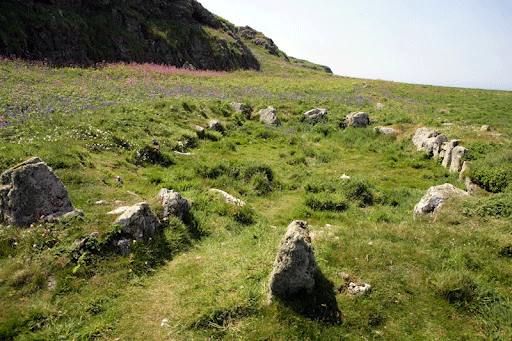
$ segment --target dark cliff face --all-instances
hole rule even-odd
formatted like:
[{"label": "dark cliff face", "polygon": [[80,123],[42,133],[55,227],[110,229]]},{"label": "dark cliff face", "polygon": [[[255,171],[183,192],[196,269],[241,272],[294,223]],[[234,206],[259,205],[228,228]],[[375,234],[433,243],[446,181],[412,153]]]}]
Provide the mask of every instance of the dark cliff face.
[{"label": "dark cliff face", "polygon": [[91,64],[104,61],[114,61],[163,63],[180,67],[191,65],[200,69],[226,70],[241,69],[260,69],[259,62],[237,34],[234,26],[215,16],[205,9],[195,0],[32,0],[25,1],[15,0],[5,0],[0,2],[0,54],[8,56],[12,55],[31,60],[44,60],[58,64]]}]

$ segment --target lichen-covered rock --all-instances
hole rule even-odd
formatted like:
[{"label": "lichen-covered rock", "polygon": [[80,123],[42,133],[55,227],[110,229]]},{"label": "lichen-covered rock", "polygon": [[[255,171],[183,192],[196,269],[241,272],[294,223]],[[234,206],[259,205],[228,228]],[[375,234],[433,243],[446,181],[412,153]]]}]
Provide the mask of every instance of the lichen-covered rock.
[{"label": "lichen-covered rock", "polygon": [[366,293],[371,291],[372,289],[371,285],[366,283],[362,284],[358,284],[351,282],[350,282],[346,290],[347,293],[353,296],[358,296]]},{"label": "lichen-covered rock", "polygon": [[468,193],[448,183],[442,185],[436,186],[429,188],[418,204],[414,208],[414,214],[419,215],[423,215],[433,213],[439,210],[443,203],[448,199],[452,197],[463,196],[467,196]]},{"label": "lichen-covered rock", "polygon": [[293,221],[288,227],[286,232],[281,241],[278,253],[274,263],[274,267],[270,277],[269,285],[271,298],[287,298],[302,291],[311,291],[315,284],[315,275],[317,270],[317,266],[314,255],[314,251],[312,246],[307,223],[303,221]]},{"label": "lichen-covered rock", "polygon": [[454,148],[458,145],[459,141],[457,140],[451,140],[451,141],[443,143],[441,147],[441,151],[439,155],[443,160],[442,163],[443,167],[447,168],[450,166],[452,159],[452,152]]},{"label": "lichen-covered rock", "polygon": [[210,120],[208,124],[208,129],[211,130],[221,132],[223,132],[224,128],[221,122],[217,120]]},{"label": "lichen-covered rock", "polygon": [[39,158],[35,157],[24,162],[6,171],[1,175],[0,198],[0,218],[4,223],[19,226],[27,226],[36,221],[42,218],[49,217],[55,218],[74,211],[78,214],[83,214],[83,212],[75,209],[72,205],[67,191],[63,183],[43,161]]},{"label": "lichen-covered rock", "polygon": [[391,127],[378,126],[374,128],[375,133],[379,133],[387,135],[397,135],[401,132],[400,131],[396,129]]},{"label": "lichen-covered rock", "polygon": [[347,115],[345,119],[347,128],[348,127],[365,127],[369,125],[370,123],[369,117],[367,113],[365,112],[354,112],[348,115]]},{"label": "lichen-covered rock", "polygon": [[209,190],[211,192],[215,192],[221,194],[222,196],[226,201],[228,203],[233,205],[242,207],[245,206],[245,202],[240,199],[237,198],[222,190],[213,188]]},{"label": "lichen-covered rock", "polygon": [[461,164],[460,161],[463,155],[467,153],[468,150],[465,147],[461,146],[457,146],[453,148],[451,155],[451,157],[450,172],[455,173],[459,172],[461,168]]},{"label": "lichen-covered rock", "polygon": [[265,109],[262,109],[259,111],[260,121],[266,124],[271,125],[278,125],[279,121],[277,116],[277,112],[275,108],[271,106],[270,106]]},{"label": "lichen-covered rock", "polygon": [[171,216],[175,216],[183,220],[185,214],[190,211],[190,205],[187,199],[181,196],[181,194],[172,190],[168,190],[167,188],[162,188],[157,195],[157,198],[163,207],[163,214],[164,218]]},{"label": "lichen-covered rock", "polygon": [[129,207],[122,215],[117,218],[114,224],[122,226],[122,232],[129,234],[135,239],[146,240],[154,234],[160,224],[158,217],[151,210],[148,203],[142,202]]},{"label": "lichen-covered rock", "polygon": [[311,110],[310,110],[303,114],[305,120],[311,121],[315,121],[327,115],[328,114],[327,109],[316,108]]},{"label": "lichen-covered rock", "polygon": [[412,138],[412,142],[417,148],[417,150],[422,150],[427,152],[433,156],[437,157],[441,151],[441,146],[449,140],[444,134],[440,134],[434,130],[428,128],[422,127],[417,130]]}]

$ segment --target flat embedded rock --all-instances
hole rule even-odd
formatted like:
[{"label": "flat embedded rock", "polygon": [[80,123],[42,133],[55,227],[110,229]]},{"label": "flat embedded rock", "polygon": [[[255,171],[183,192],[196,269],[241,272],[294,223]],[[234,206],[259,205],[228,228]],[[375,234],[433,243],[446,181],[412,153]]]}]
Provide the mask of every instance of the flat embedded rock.
[{"label": "flat embedded rock", "polygon": [[430,187],[420,201],[414,208],[414,214],[419,215],[424,215],[433,213],[437,211],[441,208],[443,203],[448,199],[452,197],[461,197],[469,195],[467,192],[455,187],[452,184],[447,183],[438,186]]}]

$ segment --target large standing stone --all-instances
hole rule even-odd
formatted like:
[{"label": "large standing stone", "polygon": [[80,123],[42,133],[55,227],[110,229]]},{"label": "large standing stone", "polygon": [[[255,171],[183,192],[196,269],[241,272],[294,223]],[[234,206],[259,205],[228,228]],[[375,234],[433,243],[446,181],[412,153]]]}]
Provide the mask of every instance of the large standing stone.
[{"label": "large standing stone", "polygon": [[446,182],[445,184],[429,188],[418,204],[414,208],[414,214],[419,215],[423,215],[433,213],[440,209],[441,205],[448,199],[452,197],[459,196],[467,196],[468,193]]},{"label": "large standing stone", "polygon": [[163,214],[164,218],[171,216],[175,216],[183,220],[185,215],[190,209],[190,205],[187,199],[181,196],[181,194],[172,190],[168,190],[167,188],[162,188],[157,195],[157,198],[163,207]]},{"label": "large standing stone", "polygon": [[133,205],[129,208],[120,216],[116,220],[114,224],[122,225],[123,232],[130,234],[133,238],[141,240],[146,240],[154,234],[160,223],[158,217],[151,210],[148,203],[144,202]]},{"label": "large standing stone", "polygon": [[67,191],[61,180],[53,173],[52,169],[45,164],[40,158],[36,157],[28,160],[6,171],[1,175],[0,198],[0,220],[6,224],[10,224],[20,226],[26,226],[44,217],[55,217],[71,213],[83,214],[82,210],[76,210],[72,205]]},{"label": "large standing stone", "polygon": [[452,150],[451,157],[450,172],[454,173],[459,172],[461,168],[461,164],[460,161],[462,157],[468,151],[465,147],[459,146],[457,146]]},{"label": "large standing stone", "polygon": [[270,106],[265,109],[262,109],[259,111],[260,121],[266,124],[273,125],[278,125],[279,121],[277,117],[277,113],[276,109],[271,106]]},{"label": "large standing stone", "polygon": [[307,223],[303,221],[293,221],[288,227],[286,232],[281,241],[278,253],[274,263],[274,267],[270,277],[270,291],[271,297],[287,298],[304,290],[311,291],[316,283],[314,279],[317,267],[312,246]]},{"label": "large standing stone", "polygon": [[441,145],[449,140],[444,134],[440,134],[433,130],[428,128],[422,127],[417,130],[412,138],[412,142],[417,148],[417,150],[422,150],[427,152],[435,157],[437,157],[441,151]]},{"label": "large standing stone", "polygon": [[305,120],[309,120],[314,121],[319,119],[327,115],[328,114],[327,109],[316,108],[306,112],[306,113],[303,114]]},{"label": "large standing stone", "polygon": [[443,159],[442,163],[443,167],[447,168],[450,166],[452,159],[452,152],[454,148],[458,145],[459,141],[457,140],[451,140],[451,141],[443,143],[439,156]]},{"label": "large standing stone", "polygon": [[365,127],[370,124],[370,122],[368,114],[364,112],[354,112],[346,116],[345,120],[346,122],[346,126],[357,127]]}]

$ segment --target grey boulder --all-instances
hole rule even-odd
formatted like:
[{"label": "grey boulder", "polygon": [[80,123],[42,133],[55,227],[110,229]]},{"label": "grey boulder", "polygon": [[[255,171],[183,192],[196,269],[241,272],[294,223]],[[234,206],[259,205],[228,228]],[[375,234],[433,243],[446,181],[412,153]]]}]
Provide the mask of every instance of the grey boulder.
[{"label": "grey boulder", "polygon": [[265,109],[262,109],[259,111],[260,121],[266,124],[271,125],[277,125],[280,123],[279,122],[276,109],[271,106],[270,106]]},{"label": "grey boulder", "polygon": [[36,157],[28,160],[6,171],[1,175],[0,196],[0,219],[5,224],[10,224],[18,226],[27,226],[37,221],[42,218],[48,220],[57,221],[57,217],[62,216],[83,215],[83,211],[75,209],[71,203],[68,193],[63,183],[40,158]]},{"label": "grey boulder", "polygon": [[310,110],[303,114],[305,120],[309,120],[314,121],[319,119],[327,115],[328,114],[327,109],[315,108],[317,109],[314,109]]},{"label": "grey boulder", "polygon": [[435,157],[437,157],[441,151],[441,146],[449,140],[444,134],[440,134],[434,130],[428,128],[422,127],[417,130],[412,138],[412,143],[416,146],[418,150],[426,151],[427,152]]},{"label": "grey boulder", "polygon": [[159,226],[160,222],[156,214],[152,212],[148,203],[142,202],[129,207],[122,215],[117,218],[114,224],[122,226],[122,230],[123,232],[131,235],[134,239],[147,240],[153,235]]},{"label": "grey boulder", "polygon": [[281,241],[270,279],[269,285],[271,298],[288,298],[302,291],[311,292],[315,284],[315,275],[317,270],[317,266],[314,255],[314,251],[312,247],[307,222],[295,220],[289,225],[286,232]]},{"label": "grey boulder", "polygon": [[348,127],[365,127],[369,125],[370,123],[369,117],[367,113],[363,112],[354,112],[348,115],[347,115],[345,119],[347,128]]},{"label": "grey boulder", "polygon": [[451,184],[445,182],[445,184],[428,188],[426,193],[419,202],[414,208],[414,214],[419,215],[423,215],[430,214],[436,212],[441,208],[443,203],[447,200],[452,197],[459,197],[468,196],[469,194],[462,190],[457,188]]},{"label": "grey boulder", "polygon": [[190,205],[187,199],[181,196],[181,194],[173,190],[169,190],[166,188],[162,188],[157,195],[158,201],[162,204],[163,208],[163,214],[164,218],[171,216],[175,216],[183,220],[185,214],[190,211]]}]

